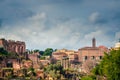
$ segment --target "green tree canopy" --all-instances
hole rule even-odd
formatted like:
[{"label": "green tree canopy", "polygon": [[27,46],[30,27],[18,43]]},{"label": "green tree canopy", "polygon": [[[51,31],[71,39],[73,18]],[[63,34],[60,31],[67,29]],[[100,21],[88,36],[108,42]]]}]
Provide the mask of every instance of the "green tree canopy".
[{"label": "green tree canopy", "polygon": [[120,80],[120,49],[118,50],[112,50],[108,53],[107,54],[106,52],[104,57],[98,66],[93,70],[94,74],[106,77],[108,80]]},{"label": "green tree canopy", "polygon": [[45,50],[43,55],[46,56],[51,56],[51,55],[53,51],[53,49],[52,48],[49,48],[45,49]]},{"label": "green tree canopy", "polygon": [[64,72],[63,67],[59,64],[51,64],[45,68],[44,67],[44,71],[48,73],[52,70],[55,70],[55,72],[58,71],[60,71],[60,73]]},{"label": "green tree canopy", "polygon": [[44,51],[40,51],[39,54],[42,55],[44,54]]},{"label": "green tree canopy", "polygon": [[39,49],[35,49],[34,52],[40,52],[40,50]]},{"label": "green tree canopy", "polygon": [[7,55],[8,53],[4,48],[0,48],[0,55]]},{"label": "green tree canopy", "polygon": [[49,74],[54,78],[58,78],[56,79],[60,78],[60,73],[61,75],[65,73],[65,71],[64,71],[62,66],[59,64],[50,64],[50,65],[44,68],[45,73]]},{"label": "green tree canopy", "polygon": [[93,78],[89,76],[86,76],[81,79],[82,80],[96,80],[94,79]]}]

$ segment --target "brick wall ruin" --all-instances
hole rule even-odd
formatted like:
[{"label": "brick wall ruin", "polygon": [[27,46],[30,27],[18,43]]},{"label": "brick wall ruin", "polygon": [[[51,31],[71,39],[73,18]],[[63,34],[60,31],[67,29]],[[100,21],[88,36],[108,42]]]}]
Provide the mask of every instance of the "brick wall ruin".
[{"label": "brick wall ruin", "polygon": [[9,52],[11,52],[21,54],[25,52],[26,48],[25,42],[20,41],[16,41],[10,40],[0,39],[0,47],[2,47]]}]

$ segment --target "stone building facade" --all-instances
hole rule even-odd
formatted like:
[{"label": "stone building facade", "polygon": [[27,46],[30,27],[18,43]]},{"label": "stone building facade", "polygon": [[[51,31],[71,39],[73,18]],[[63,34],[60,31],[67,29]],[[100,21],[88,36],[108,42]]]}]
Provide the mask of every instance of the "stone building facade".
[{"label": "stone building facade", "polygon": [[71,62],[73,60],[78,60],[78,52],[73,50],[61,49],[62,50],[57,50],[57,51],[52,53],[52,58],[57,59],[55,60],[60,60],[65,56],[67,56]]},{"label": "stone building facade", "polygon": [[[81,48],[78,50],[79,62],[83,63],[80,65],[82,65],[80,69],[82,69],[79,71],[88,72],[90,72],[86,70],[89,70],[87,68],[89,68],[92,69],[95,65],[99,63],[99,62],[102,58],[103,57],[105,52],[109,52],[109,49],[107,47],[103,46],[96,47],[96,40],[94,37],[92,40],[92,46],[90,47],[85,47]],[[84,67],[88,67],[86,68]]]},{"label": "stone building facade", "polygon": [[11,52],[21,54],[25,52],[26,51],[26,47],[25,42],[20,41],[16,41],[10,40],[0,39],[0,47],[2,47],[9,52]]},{"label": "stone building facade", "polygon": [[77,64],[78,65],[79,65],[78,60],[78,51],[70,50],[64,49],[60,49],[62,50],[57,50],[57,51],[52,53],[52,58],[57,61],[60,61],[62,66],[63,66],[64,69],[70,68],[75,69]]},{"label": "stone building facade", "polygon": [[107,47],[103,46],[96,47],[95,43],[96,45],[96,41],[94,37],[92,40],[92,47],[85,47],[81,48],[78,50],[79,56],[79,61],[81,62],[85,62],[87,60],[98,60],[102,59],[103,55],[104,57],[104,52],[108,52],[109,50]]},{"label": "stone building facade", "polygon": [[67,56],[67,54],[63,52],[54,52],[53,51],[52,56],[53,59],[58,61],[59,59],[59,61],[63,58],[61,57]]}]

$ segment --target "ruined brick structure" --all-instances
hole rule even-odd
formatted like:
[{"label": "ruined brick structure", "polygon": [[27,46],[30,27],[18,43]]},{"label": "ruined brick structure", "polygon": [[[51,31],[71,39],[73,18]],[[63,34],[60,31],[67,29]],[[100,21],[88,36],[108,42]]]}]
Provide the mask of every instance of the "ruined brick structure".
[{"label": "ruined brick structure", "polygon": [[52,58],[54,58],[54,60],[59,60],[59,61],[63,58],[61,57],[67,56],[67,54],[63,52],[53,52],[52,54]]},{"label": "ruined brick structure", "polygon": [[[64,69],[71,68],[75,69],[77,67],[76,64],[77,61],[78,63],[78,52],[73,50],[61,49],[62,50],[57,50],[57,51],[52,53],[52,57],[54,61],[57,60],[55,61],[60,61],[62,66],[63,66]],[[77,64],[78,65],[80,63]]]},{"label": "ruined brick structure", "polygon": [[25,42],[17,41],[10,40],[0,39],[0,47],[2,47],[9,52],[11,52],[21,54],[25,52],[26,51],[26,47]]},{"label": "ruined brick structure", "polygon": [[69,59],[67,56],[63,56],[65,57],[62,57],[61,61],[61,65],[62,65],[64,69],[68,69],[70,64]]},{"label": "ruined brick structure", "polygon": [[[20,56],[27,56],[24,54],[26,51],[26,47],[25,42],[17,41],[10,40],[0,39],[0,48],[3,48],[7,51],[12,54],[13,53],[14,54],[18,54]],[[10,58],[12,57],[3,58],[1,57],[2,60],[0,62],[0,77],[5,77],[5,75],[7,72],[7,71],[3,69],[6,69],[8,68],[9,70],[9,68],[12,69],[13,72],[17,72],[16,71],[21,69],[22,66],[23,68],[22,59],[21,57],[16,57],[16,56],[13,58],[14,57]]]},{"label": "ruined brick structure", "polygon": [[39,53],[37,51],[36,53],[30,54],[28,54],[28,58],[32,61],[33,65],[33,68],[38,69],[39,69],[40,65],[39,67],[39,57],[38,59]]}]

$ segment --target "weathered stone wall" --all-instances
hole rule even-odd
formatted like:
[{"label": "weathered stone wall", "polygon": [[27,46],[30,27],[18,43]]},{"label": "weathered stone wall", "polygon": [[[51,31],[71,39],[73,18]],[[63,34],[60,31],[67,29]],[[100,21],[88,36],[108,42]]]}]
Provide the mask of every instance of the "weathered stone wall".
[{"label": "weathered stone wall", "polygon": [[86,48],[84,49],[80,49],[79,52],[79,61],[82,62],[86,61],[87,60],[100,60],[102,56],[103,57],[104,56],[104,52],[106,51],[103,51],[99,48],[94,49],[96,48],[93,49],[93,48],[88,49]]},{"label": "weathered stone wall", "polygon": [[2,47],[9,52],[17,53],[21,54],[25,52],[26,48],[25,42],[17,41],[10,40],[0,39],[0,46]]}]

